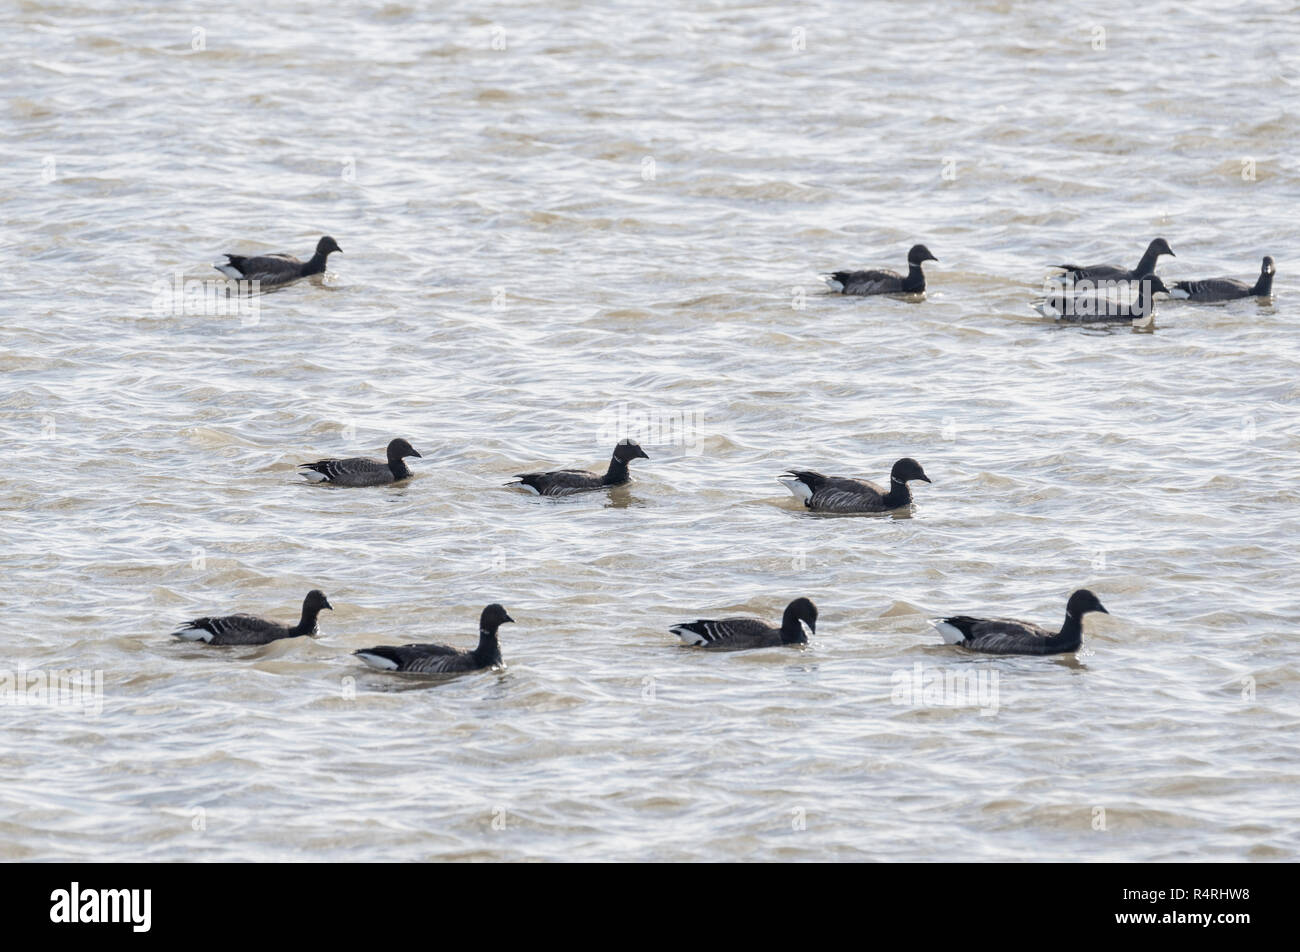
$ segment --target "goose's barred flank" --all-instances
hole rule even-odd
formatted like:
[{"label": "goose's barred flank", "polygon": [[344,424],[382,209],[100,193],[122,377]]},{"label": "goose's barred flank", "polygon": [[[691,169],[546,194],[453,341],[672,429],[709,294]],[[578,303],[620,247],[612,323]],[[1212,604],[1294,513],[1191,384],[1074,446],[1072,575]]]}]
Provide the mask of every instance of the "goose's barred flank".
[{"label": "goose's barred flank", "polygon": [[553,497],[608,488],[625,484],[630,481],[629,462],[634,459],[650,459],[637,443],[629,439],[623,439],[614,448],[608,468],[603,475],[581,470],[564,470],[517,474],[510,486],[522,486],[534,494]]},{"label": "goose's barred flank", "polygon": [[292,627],[246,614],[197,618],[184,623],[173,633],[176,637],[190,641],[200,641],[217,646],[242,645],[263,645],[280,639],[314,635],[318,634],[317,617],[322,609],[333,609],[323,591],[313,590],[305,597],[299,622]]},{"label": "goose's barred flank", "polygon": [[817,608],[808,598],[800,597],[789,603],[784,612],[781,627],[775,628],[751,618],[731,618],[719,620],[701,620],[675,625],[670,630],[681,639],[684,644],[720,650],[736,650],[807,643],[807,632],[816,633]]},{"label": "goose's barred flank", "polygon": [[778,478],[808,509],[817,512],[846,514],[851,513],[878,513],[896,510],[912,503],[912,495],[907,483],[913,480],[931,481],[922,468],[913,458],[902,458],[892,466],[889,491],[870,481],[839,477],[827,477],[816,471],[791,469]]},{"label": "goose's barred flank", "polygon": [[1169,292],[1172,298],[1189,300],[1195,303],[1213,303],[1249,297],[1270,297],[1272,293],[1272,284],[1275,271],[1274,259],[1270,256],[1265,256],[1262,260],[1261,271],[1256,283],[1252,286],[1238,280],[1226,277],[1200,280],[1175,281]]},{"label": "goose's barred flank", "polygon": [[1154,272],[1159,257],[1163,255],[1175,256],[1168,244],[1163,238],[1157,237],[1150,242],[1137,266],[1130,271],[1121,267],[1106,264],[1083,266],[1067,264],[1056,265],[1064,272],[1063,277],[1076,281],[1084,280],[1099,281],[1113,281],[1136,280]]},{"label": "goose's barred flank", "polygon": [[478,646],[472,650],[461,650],[441,644],[411,644],[400,646],[381,646],[358,650],[353,653],[371,666],[383,670],[424,674],[452,674],[478,670],[502,664],[497,634],[500,624],[515,622],[500,604],[493,603],[484,608],[480,617]]},{"label": "goose's barred flank", "polygon": [[332,237],[324,236],[319,240],[314,255],[306,263],[291,254],[281,253],[249,257],[227,254],[228,263],[213,265],[217,270],[233,280],[258,281],[264,287],[282,286],[325,271],[329,254],[342,251]]},{"label": "goose's barred flank", "polygon": [[423,458],[405,439],[398,438],[391,441],[386,448],[387,462],[361,457],[341,459],[323,459],[315,462],[299,464],[299,468],[305,470],[301,475],[313,482],[327,482],[337,486],[358,487],[384,485],[409,478],[412,474],[403,460],[408,457]]},{"label": "goose's barred flank", "polygon": [[1094,593],[1085,588],[1074,592],[1068,600],[1065,620],[1059,632],[1053,632],[1031,623],[1007,619],[984,619],[967,616],[954,616],[933,622],[935,628],[943,635],[945,642],[959,645],[975,651],[996,654],[1023,654],[1044,655],[1077,652],[1082,644],[1082,617],[1089,612],[1108,613]]},{"label": "goose's barred flank", "polygon": [[848,295],[860,296],[895,293],[918,294],[925,291],[926,283],[921,266],[924,261],[938,261],[923,244],[917,244],[910,249],[908,255],[908,272],[905,276],[891,270],[839,271],[824,275],[825,282],[832,291]]}]

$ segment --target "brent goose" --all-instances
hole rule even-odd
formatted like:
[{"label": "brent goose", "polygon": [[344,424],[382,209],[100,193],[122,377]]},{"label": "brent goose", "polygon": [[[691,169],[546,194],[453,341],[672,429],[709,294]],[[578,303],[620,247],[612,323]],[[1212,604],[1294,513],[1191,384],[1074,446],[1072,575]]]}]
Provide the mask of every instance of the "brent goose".
[{"label": "brent goose", "polygon": [[902,458],[892,466],[889,491],[870,481],[838,477],[827,477],[815,471],[791,470],[777,478],[810,510],[828,513],[876,513],[894,510],[909,505],[913,499],[907,483],[911,480],[931,481],[922,468],[913,458]]},{"label": "brent goose", "polygon": [[1116,266],[1103,264],[1099,265],[1081,266],[1070,264],[1056,265],[1064,271],[1063,277],[1076,281],[1085,280],[1134,280],[1153,273],[1159,256],[1164,255],[1176,256],[1163,238],[1157,237],[1151,241],[1137,266],[1132,271]]},{"label": "brent goose", "polygon": [[570,470],[517,474],[509,486],[522,486],[535,494],[545,496],[560,496],[623,485],[630,480],[628,463],[635,458],[650,459],[636,442],[624,438],[615,447],[607,471],[602,475],[588,471]]},{"label": "brent goose", "polygon": [[1084,588],[1073,592],[1068,601],[1065,621],[1059,632],[1053,632],[1031,623],[1007,619],[981,619],[968,616],[955,616],[933,622],[934,627],[941,633],[946,643],[959,645],[975,651],[997,654],[1032,654],[1041,655],[1076,652],[1082,644],[1082,617],[1089,612],[1108,613],[1094,593]]},{"label": "brent goose", "polygon": [[358,650],[353,653],[371,666],[383,670],[427,674],[450,674],[478,670],[502,664],[497,634],[500,625],[514,621],[500,604],[493,603],[484,608],[480,616],[479,641],[475,649],[466,651],[439,644],[412,644],[401,646],[381,646]]},{"label": "brent goose", "polygon": [[387,447],[387,463],[363,457],[340,459],[324,459],[309,463],[299,464],[299,468],[307,471],[299,474],[313,482],[327,482],[334,485],[353,487],[384,485],[409,478],[412,474],[404,462],[405,457],[423,458],[405,439],[398,438],[391,441]]},{"label": "brent goose", "polygon": [[922,293],[927,285],[920,265],[925,261],[938,261],[922,243],[912,246],[908,254],[908,272],[905,277],[892,270],[840,271],[822,276],[832,291],[848,295],[870,295],[892,293]]},{"label": "brent goose", "polygon": [[1265,256],[1262,261],[1260,276],[1254,286],[1250,286],[1240,281],[1227,277],[1214,279],[1179,281],[1174,283],[1169,292],[1172,298],[1189,300],[1193,302],[1207,303],[1218,302],[1254,296],[1269,297],[1272,293],[1272,283],[1275,270],[1274,259],[1270,256]]},{"label": "brent goose", "polygon": [[311,590],[304,599],[300,621],[291,627],[247,614],[239,614],[217,617],[202,617],[186,622],[172,634],[189,641],[200,641],[217,646],[240,645],[263,645],[277,640],[318,634],[317,617],[322,609],[333,609],[323,591]]},{"label": "brent goose", "polygon": [[307,262],[303,262],[293,255],[280,253],[251,257],[227,254],[228,263],[213,265],[217,270],[235,280],[257,280],[264,286],[276,286],[285,285],[306,277],[325,272],[328,254],[342,251],[332,237],[324,236],[318,242],[315,253]]},{"label": "brent goose", "polygon": [[1134,282],[1098,280],[1097,293],[1071,294],[1068,290],[1055,293],[1029,305],[1043,316],[1059,321],[1088,323],[1132,320],[1135,324],[1154,320],[1154,293],[1169,293],[1169,289],[1157,275],[1150,274],[1136,281],[1137,299],[1124,299],[1118,293]]},{"label": "brent goose", "polygon": [[673,626],[670,630],[680,638],[684,644],[722,650],[737,650],[807,643],[807,632],[814,633],[818,611],[809,598],[801,597],[794,600],[786,607],[780,628],[774,628],[752,618],[731,618],[719,620],[699,620]]}]

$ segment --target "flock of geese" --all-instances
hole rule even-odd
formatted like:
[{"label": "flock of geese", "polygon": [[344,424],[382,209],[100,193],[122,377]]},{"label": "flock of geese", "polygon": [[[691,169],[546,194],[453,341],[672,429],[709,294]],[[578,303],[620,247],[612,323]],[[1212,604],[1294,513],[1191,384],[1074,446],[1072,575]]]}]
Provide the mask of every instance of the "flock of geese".
[{"label": "flock of geese", "polygon": [[[1060,265],[1059,290],[1033,306],[1043,315],[1063,320],[1102,321],[1149,319],[1154,293],[1203,304],[1271,294],[1275,262],[1264,256],[1260,274],[1253,286],[1228,277],[1165,283],[1154,273],[1159,257],[1175,254],[1163,238],[1155,238],[1133,270],[1111,265]],[[1081,647],[1085,614],[1108,611],[1093,592],[1082,588],[1070,594],[1062,627],[1055,631],[1025,621],[957,615],[932,622],[946,642],[983,653],[1047,655],[1076,652]],[[912,506],[911,481],[932,482],[916,460],[904,457],[893,464],[887,489],[870,481],[792,469],[777,478],[810,511],[835,514],[885,513]],[[364,662],[378,669],[428,675],[448,675],[500,666],[499,626],[515,621],[500,604],[486,605],[480,616],[478,645],[469,650],[434,643],[378,646],[353,652]],[[702,619],[673,626],[670,630],[687,645],[716,650],[737,650],[805,644],[816,629],[818,610],[810,599],[800,596],[786,606],[779,628],[751,618]],[[314,589],[306,595],[298,623],[290,626],[247,614],[201,617],[184,622],[174,633],[180,639],[220,646],[267,644],[281,639],[317,635],[319,612],[333,608],[324,592]],[[636,442],[624,438],[615,446],[605,472],[566,469],[518,474],[507,485],[541,496],[556,497],[608,489],[629,483],[631,461],[650,458]],[[322,459],[298,465],[308,480],[343,487],[375,487],[405,480],[413,474],[404,460],[422,457],[405,438],[390,441],[383,461],[363,457]],[[342,251],[333,237],[324,236],[307,262],[285,253],[248,257],[230,254],[216,269],[235,281],[256,282],[263,289],[279,288],[325,271],[329,254]],[[921,294],[927,285],[921,264],[938,260],[923,244],[910,248],[906,275],[890,270],[837,271],[824,276],[831,291],[848,295]],[[1137,285],[1137,299],[1120,300],[1109,293],[1124,284]]]}]

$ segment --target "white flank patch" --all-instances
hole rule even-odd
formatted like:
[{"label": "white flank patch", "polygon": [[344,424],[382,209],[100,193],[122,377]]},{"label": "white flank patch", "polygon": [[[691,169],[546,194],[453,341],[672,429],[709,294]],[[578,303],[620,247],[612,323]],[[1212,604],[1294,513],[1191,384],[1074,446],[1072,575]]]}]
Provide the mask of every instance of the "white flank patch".
[{"label": "white flank patch", "polygon": [[383,670],[395,670],[398,666],[397,662],[385,657],[373,654],[363,651],[359,651],[354,653],[369,665],[375,668]]},{"label": "white flank patch", "polygon": [[674,626],[670,630],[680,638],[684,644],[691,645],[702,645],[707,643],[707,640],[700,634],[682,626]]},{"label": "white flank patch", "polygon": [[941,620],[935,620],[930,623],[941,634],[946,644],[961,644],[967,639],[960,629]]},{"label": "white flank patch", "polygon": [[1031,307],[1042,316],[1051,319],[1058,319],[1062,316],[1060,309],[1054,308],[1048,300],[1044,300],[1031,304]]},{"label": "white flank patch", "polygon": [[196,641],[211,642],[214,636],[212,632],[199,628],[184,628],[173,633],[177,637],[189,641]]},{"label": "white flank patch", "polygon": [[826,275],[822,278],[830,289],[835,292],[843,292],[844,288],[843,284],[830,275]]},{"label": "white flank patch", "polygon": [[327,477],[325,475],[313,470],[307,469],[299,470],[299,475],[311,482],[321,482],[326,481]]},{"label": "white flank patch", "polygon": [[1172,287],[1169,292],[1170,297],[1176,299],[1186,299],[1190,297],[1189,292],[1180,287]]},{"label": "white flank patch", "polygon": [[228,264],[215,264],[214,268],[229,278],[236,280],[241,280],[244,276],[239,270],[232,265]]},{"label": "white flank patch", "polygon": [[806,503],[812,497],[812,491],[806,484],[796,477],[778,477],[778,481],[782,483],[795,497]]}]

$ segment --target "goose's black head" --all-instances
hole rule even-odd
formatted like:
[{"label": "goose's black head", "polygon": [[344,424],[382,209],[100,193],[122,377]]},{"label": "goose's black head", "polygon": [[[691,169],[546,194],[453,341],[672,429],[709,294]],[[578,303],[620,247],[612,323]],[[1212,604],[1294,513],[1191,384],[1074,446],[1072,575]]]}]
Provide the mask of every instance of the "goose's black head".
[{"label": "goose's black head", "polygon": [[422,458],[421,454],[412,447],[406,439],[398,438],[393,440],[388,444],[387,451],[388,460],[393,461],[410,457]]},{"label": "goose's black head", "polygon": [[904,484],[910,481],[919,480],[930,483],[931,481],[919,463],[911,458],[902,458],[895,463],[891,471],[891,481]]},{"label": "goose's black head", "polygon": [[324,609],[333,610],[332,606],[323,592],[319,590],[313,590],[309,592],[304,601],[304,612],[313,615]]},{"label": "goose's black head", "polygon": [[499,603],[492,603],[484,608],[480,620],[480,629],[495,632],[501,624],[515,622]]},{"label": "goose's black head", "polygon": [[325,236],[320,239],[316,248],[316,255],[320,257],[326,257],[331,253],[335,252],[342,253],[341,249],[333,238],[329,236]]},{"label": "goose's black head", "polygon": [[625,464],[631,460],[639,458],[644,459],[649,459],[649,457],[635,441],[625,438],[618,443],[615,448],[613,454],[613,458]]},{"label": "goose's black head", "polygon": [[1261,275],[1273,275],[1275,272],[1275,266],[1274,259],[1270,256],[1265,256],[1262,262]]},{"label": "goose's black head", "polygon": [[1158,237],[1151,241],[1146,252],[1146,256],[1152,258],[1162,255],[1176,256],[1164,238]]},{"label": "goose's black head", "polygon": [[937,261],[938,259],[932,255],[928,248],[922,244],[916,244],[910,250],[908,254],[908,259],[909,265],[919,266],[922,262],[929,261]]},{"label": "goose's black head", "polygon": [[1098,598],[1091,590],[1081,589],[1076,591],[1071,595],[1067,604],[1067,613],[1080,620],[1088,612],[1099,612],[1109,614]]},{"label": "goose's black head", "polygon": [[801,622],[807,626],[808,631],[815,634],[818,612],[816,607],[811,600],[805,597],[800,597],[789,603],[784,612],[782,630],[790,630],[799,627],[797,623]]}]

